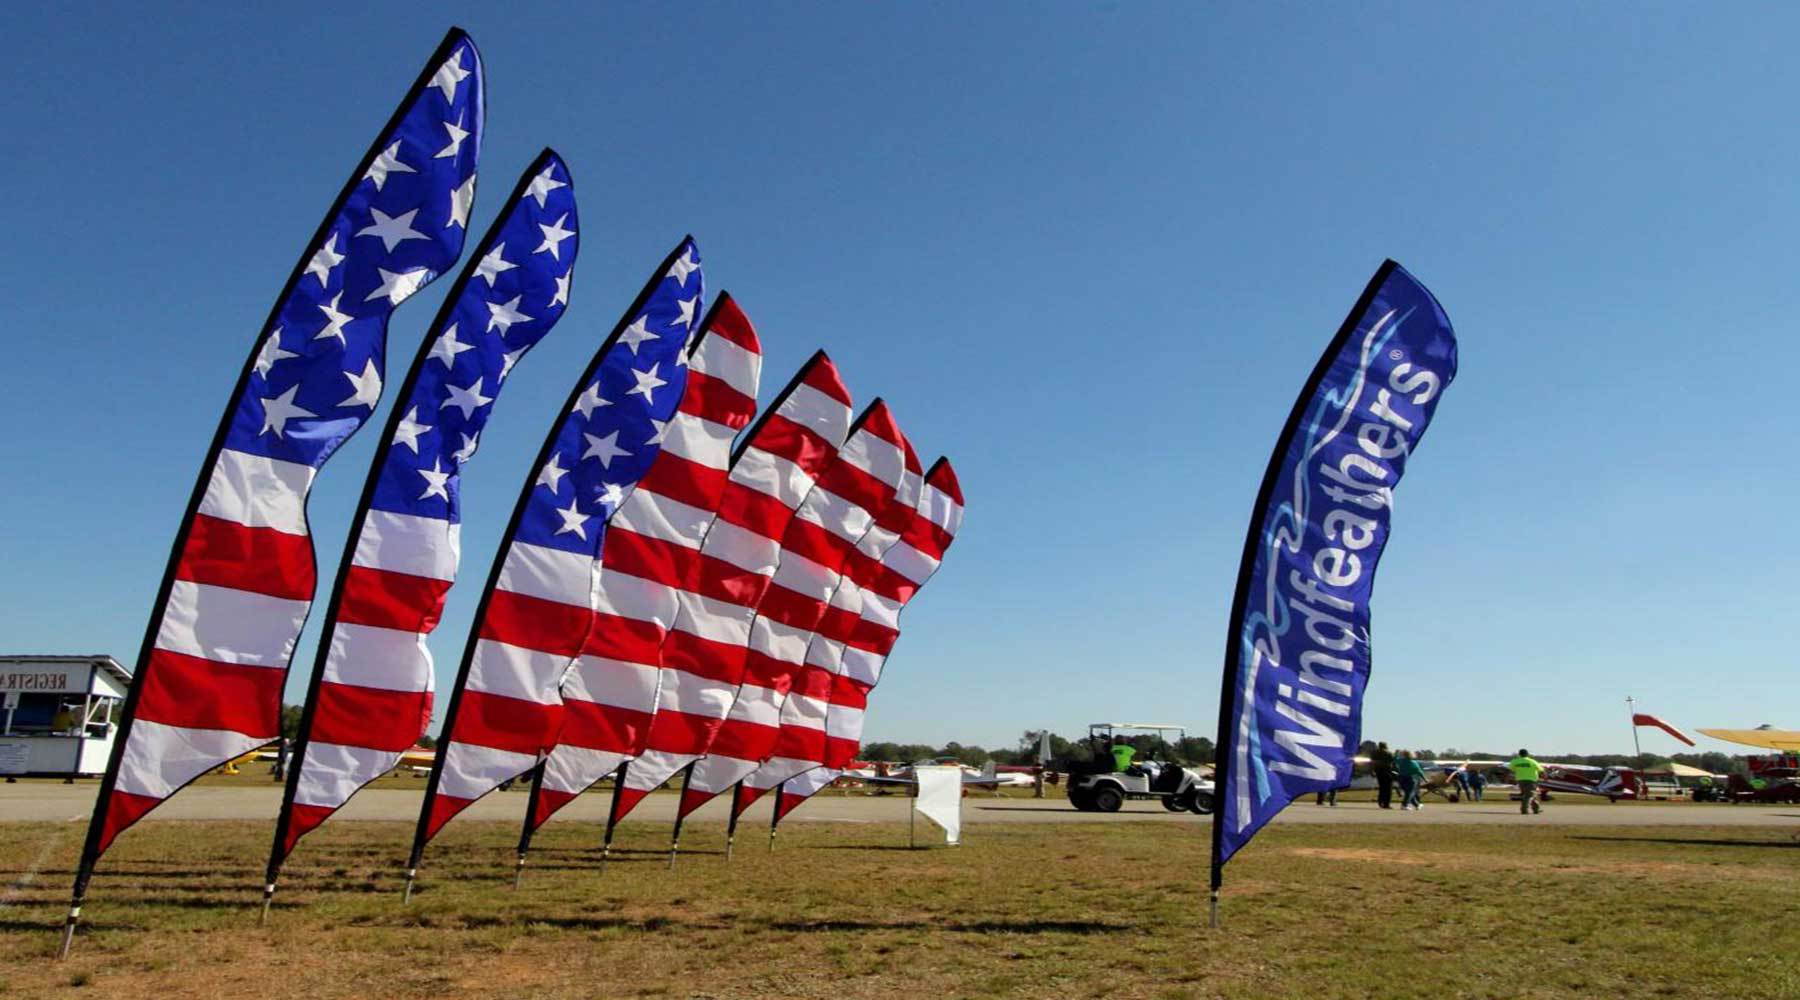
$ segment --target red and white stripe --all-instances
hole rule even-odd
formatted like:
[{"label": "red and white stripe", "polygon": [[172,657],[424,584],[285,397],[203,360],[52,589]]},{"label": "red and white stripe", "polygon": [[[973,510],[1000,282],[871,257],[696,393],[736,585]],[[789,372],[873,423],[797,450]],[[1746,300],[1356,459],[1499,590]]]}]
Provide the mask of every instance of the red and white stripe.
[{"label": "red and white stripe", "polygon": [[435,629],[459,566],[461,526],[446,519],[369,509],[345,581],[295,792],[282,852],[291,852],[299,838],[319,825],[365,785],[391,770],[428,726],[432,710],[435,670],[425,638]]},{"label": "red and white stripe", "polygon": [[683,401],[663,434],[663,449],[608,525],[601,561],[598,609],[585,647],[561,686],[565,713],[558,743],[548,756],[530,824],[534,828],[636,752],[656,707],[662,641],[678,609],[678,594],[694,587],[700,572],[702,542],[715,516],[729,476],[731,442],[755,415],[762,357],[752,324],[729,296],[722,293],[689,357],[690,372]]},{"label": "red and white stripe", "polygon": [[682,595],[682,608],[661,652],[663,666],[658,709],[637,759],[626,771],[614,818],[623,818],[643,796],[702,753],[727,713],[756,640],[757,609],[786,586],[779,571],[786,539],[810,521],[808,504],[849,453],[868,448],[870,413],[883,423],[891,422],[879,401],[857,420],[852,422],[848,392],[838,383],[833,393],[807,392],[804,398],[811,412],[804,421],[786,421],[779,448],[747,447],[733,473],[733,482],[705,544],[709,571],[696,591]]},{"label": "red and white stripe", "polygon": [[[927,473],[919,502],[898,542],[885,552],[875,572],[862,584],[859,620],[850,626],[840,657],[841,669],[830,678],[821,766],[783,777],[779,771],[752,776],[746,783],[747,794],[737,801],[742,809],[770,787],[786,782],[777,809],[781,816],[835,779],[854,759],[861,746],[868,696],[879,680],[887,658],[899,636],[899,613],[939,568],[962,523],[964,505],[960,485],[948,460],[940,457]],[[810,738],[802,745],[811,748]]]},{"label": "red and white stripe", "polygon": [[913,522],[922,493],[922,475],[916,456],[908,444],[904,451],[909,484],[884,506],[875,525],[860,541],[844,562],[842,578],[805,651],[804,663],[794,671],[792,687],[781,707],[773,746],[760,765],[743,778],[752,798],[761,791],[824,762],[827,717],[834,677],[842,673],[846,646],[860,622],[865,588],[880,581],[883,556],[897,544]]},{"label": "red and white stripe", "polygon": [[170,795],[214,766],[278,738],[281,699],[288,663],[311,603],[317,576],[304,506],[316,470],[309,466],[222,448],[186,538],[145,673],[98,847],[103,852],[115,836]]}]

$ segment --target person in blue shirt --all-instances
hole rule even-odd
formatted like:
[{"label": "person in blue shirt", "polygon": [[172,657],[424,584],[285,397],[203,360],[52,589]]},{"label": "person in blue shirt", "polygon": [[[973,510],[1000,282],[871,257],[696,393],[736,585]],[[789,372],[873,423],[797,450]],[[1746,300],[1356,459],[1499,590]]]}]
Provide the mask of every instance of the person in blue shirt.
[{"label": "person in blue shirt", "polygon": [[1408,750],[1401,750],[1397,764],[1403,799],[1402,809],[1416,811],[1423,807],[1420,798],[1425,776],[1424,769]]}]

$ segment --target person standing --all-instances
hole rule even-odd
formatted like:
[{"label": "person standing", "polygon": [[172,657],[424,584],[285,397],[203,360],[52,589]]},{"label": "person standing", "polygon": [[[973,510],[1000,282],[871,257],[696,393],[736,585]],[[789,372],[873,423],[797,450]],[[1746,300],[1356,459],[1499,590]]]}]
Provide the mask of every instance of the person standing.
[{"label": "person standing", "polygon": [[1335,807],[1337,803],[1337,788],[1333,788],[1317,792],[1315,802],[1316,805],[1327,805],[1331,807]]},{"label": "person standing", "polygon": [[1425,777],[1424,769],[1408,750],[1401,750],[1397,766],[1403,798],[1402,809],[1417,811],[1421,806],[1420,796]]},{"label": "person standing", "polygon": [[1538,784],[1543,770],[1542,765],[1530,756],[1527,749],[1521,748],[1515,758],[1508,762],[1507,767],[1512,773],[1521,793],[1520,804],[1520,814],[1536,814],[1542,811],[1538,798]]},{"label": "person standing", "polygon": [[1471,799],[1476,802],[1482,802],[1487,778],[1482,770],[1477,769],[1469,773],[1468,777]]},{"label": "person standing", "polygon": [[1457,768],[1451,775],[1451,781],[1455,786],[1458,793],[1457,800],[1470,802],[1473,798],[1468,769],[1466,765]]},{"label": "person standing", "polygon": [[1378,807],[1384,809],[1391,808],[1394,778],[1394,756],[1385,742],[1379,742],[1369,757],[1371,771],[1376,780],[1378,789]]}]

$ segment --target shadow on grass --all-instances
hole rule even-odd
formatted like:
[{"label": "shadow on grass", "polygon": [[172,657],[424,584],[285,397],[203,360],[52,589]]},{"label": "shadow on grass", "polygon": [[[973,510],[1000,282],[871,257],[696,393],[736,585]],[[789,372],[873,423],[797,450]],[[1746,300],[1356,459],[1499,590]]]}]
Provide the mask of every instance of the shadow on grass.
[{"label": "shadow on grass", "polygon": [[1055,933],[1084,935],[1113,933],[1135,930],[1133,926],[1099,921],[1023,920],[995,920],[967,922],[822,920],[818,921],[778,921],[767,925],[771,930],[798,932],[833,931],[876,931],[924,929],[969,933]]},{"label": "shadow on grass", "polygon": [[1683,845],[1730,847],[1800,849],[1800,840],[1777,841],[1759,840],[1694,839],[1673,837],[1640,837],[1618,836],[1575,835],[1568,838],[1573,840],[1633,843],[1661,843]]}]

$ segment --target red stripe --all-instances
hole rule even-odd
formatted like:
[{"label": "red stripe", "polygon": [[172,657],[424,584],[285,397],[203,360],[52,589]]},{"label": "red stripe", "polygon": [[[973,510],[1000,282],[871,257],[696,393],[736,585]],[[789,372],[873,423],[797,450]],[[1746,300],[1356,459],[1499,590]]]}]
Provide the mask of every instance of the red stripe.
[{"label": "red stripe", "polygon": [[836,570],[841,567],[853,548],[852,544],[819,524],[800,518],[795,518],[791,523],[781,542],[782,551],[795,553],[829,570]]},{"label": "red stripe", "polygon": [[845,675],[833,675],[830,693],[830,705],[837,707],[866,710],[868,693],[873,687]]},{"label": "red stripe", "polygon": [[689,578],[694,592],[703,596],[745,608],[755,608],[762,599],[770,585],[770,577],[761,573],[745,569],[720,559],[701,554],[696,575]]},{"label": "red stripe", "polygon": [[722,291],[716,299],[705,333],[722,337],[753,354],[761,354],[759,339],[750,321],[731,295]]},{"label": "red stripe", "polygon": [[684,818],[715,797],[718,793],[704,791],[699,788],[683,788],[678,813],[678,818]]},{"label": "red stripe", "polygon": [[616,707],[571,699],[565,702],[566,714],[563,729],[557,743],[590,749],[620,753],[633,753],[649,730],[652,714]]},{"label": "red stripe", "polygon": [[795,793],[784,792],[779,795],[775,808],[775,820],[778,822],[807,801],[808,797]]},{"label": "red stripe", "polygon": [[854,405],[849,392],[842,380],[839,372],[834,363],[821,350],[809,361],[807,370],[802,379],[803,383],[841,403],[847,408]]},{"label": "red stripe", "polygon": [[[697,574],[700,557],[698,550],[667,541],[639,534],[615,525],[605,536],[603,564],[607,570],[677,588]],[[605,575],[601,585],[605,587]]]},{"label": "red stripe", "polygon": [[310,536],[289,534],[265,527],[251,527],[203,514],[195,514],[176,573],[177,579],[296,600],[310,600],[314,593],[316,580]]},{"label": "red stripe", "polygon": [[792,520],[795,511],[781,500],[737,483],[729,483],[719,499],[717,518],[764,538],[779,539]]},{"label": "red stripe", "polygon": [[927,517],[921,514],[900,534],[903,540],[922,553],[940,560],[955,537]]},{"label": "red stripe", "polygon": [[593,615],[594,626],[583,649],[582,653],[633,663],[655,666],[659,664],[659,651],[664,639],[664,630],[657,624],[600,613]]},{"label": "red stripe", "polygon": [[901,432],[891,410],[884,401],[878,401],[864,411],[864,416],[858,430],[867,432],[899,448],[905,448],[905,437]]},{"label": "red stripe", "polygon": [[153,649],[146,671],[135,718],[176,727],[235,731],[255,738],[274,739],[280,735],[279,713],[286,670],[213,661],[162,649]]},{"label": "red stripe", "polygon": [[426,838],[428,840],[435,836],[449,820],[472,804],[476,800],[459,798],[440,793],[433,799],[429,818],[427,823]]},{"label": "red stripe", "polygon": [[729,720],[718,732],[709,750],[712,755],[754,761],[763,759],[773,747],[780,730],[778,726],[771,726],[740,720]]},{"label": "red stripe", "polygon": [[790,687],[797,665],[778,660],[758,650],[747,648],[742,682],[775,691],[778,697],[785,697]]},{"label": "red stripe", "polygon": [[282,859],[291,853],[300,838],[320,825],[336,811],[336,807],[311,805],[296,802],[289,805],[289,822],[282,848]]},{"label": "red stripe", "polygon": [[104,853],[118,834],[127,829],[164,800],[153,797],[115,790],[111,794],[105,819],[98,842],[96,854]]},{"label": "red stripe", "polygon": [[836,447],[809,428],[777,413],[769,416],[749,442],[748,446],[786,460],[794,464],[809,475],[815,476],[836,457]]},{"label": "red stripe", "polygon": [[680,411],[741,431],[750,421],[756,410],[756,401],[721,379],[690,368]]},{"label": "red stripe", "polygon": [[859,740],[827,736],[822,759],[824,766],[842,769],[854,760],[860,748]]},{"label": "red stripe", "polygon": [[706,511],[714,510],[725,490],[728,474],[723,470],[712,468],[692,462],[665,448],[638,485],[638,491],[646,491]]},{"label": "red stripe", "polygon": [[847,640],[847,644],[861,650],[884,656],[890,651],[899,634],[899,630],[865,619],[858,624]]},{"label": "red stripe", "polygon": [[814,631],[828,639],[844,643],[853,634],[861,620],[858,614],[833,606],[827,607]]},{"label": "red stripe", "polygon": [[574,656],[579,652],[590,626],[592,613],[589,609],[496,589],[492,593],[479,633],[481,637],[528,649],[564,656]]},{"label": "red stripe", "polygon": [[705,752],[723,720],[715,718],[670,711],[658,711],[651,726],[645,749],[678,754],[692,754]]},{"label": "red stripe", "polygon": [[757,613],[762,616],[803,631],[813,631],[828,608],[825,602],[806,596],[772,583],[768,588],[757,608]]},{"label": "red stripe", "polygon": [[626,786],[618,789],[614,799],[614,815],[621,820],[653,789],[646,789],[642,790]]},{"label": "red stripe", "polygon": [[325,681],[320,686],[317,708],[309,738],[319,742],[393,752],[405,752],[429,726],[433,698],[431,692],[401,692]]},{"label": "red stripe", "polygon": [[523,754],[534,754],[548,750],[554,743],[561,726],[563,706],[542,704],[504,696],[465,689],[452,736],[454,741]]},{"label": "red stripe", "polygon": [[927,474],[926,482],[943,492],[953,500],[958,507],[965,506],[959,480],[947,458],[939,458]]},{"label": "red stripe", "polygon": [[825,732],[821,729],[812,729],[798,726],[786,725],[780,730],[774,755],[800,760],[818,762],[823,760],[825,741]]},{"label": "red stripe", "polygon": [[539,828],[565,805],[579,797],[576,793],[569,793],[547,787],[539,787],[535,810],[532,817],[532,830]]},{"label": "red stripe", "polygon": [[903,605],[910,600],[920,585],[887,565],[877,563],[869,567],[865,575],[855,578],[860,587]]},{"label": "red stripe", "polygon": [[661,651],[662,663],[665,669],[675,669],[730,685],[741,684],[746,650],[744,646],[713,641],[681,630],[669,631]]},{"label": "red stripe", "polygon": [[821,701],[829,700],[833,676],[832,672],[824,668],[808,664],[795,673],[790,691],[791,696],[805,696]]},{"label": "red stripe", "polygon": [[878,512],[891,505],[895,491],[893,487],[840,457],[838,461],[831,463],[818,477],[816,485],[835,495],[862,507],[865,511]]},{"label": "red stripe", "polygon": [[770,789],[759,789],[746,783],[740,785],[737,797],[734,803],[735,808],[734,814],[740,816],[759,798]]},{"label": "red stripe", "polygon": [[352,565],[347,572],[338,621],[429,634],[437,625],[452,582],[381,569]]}]

